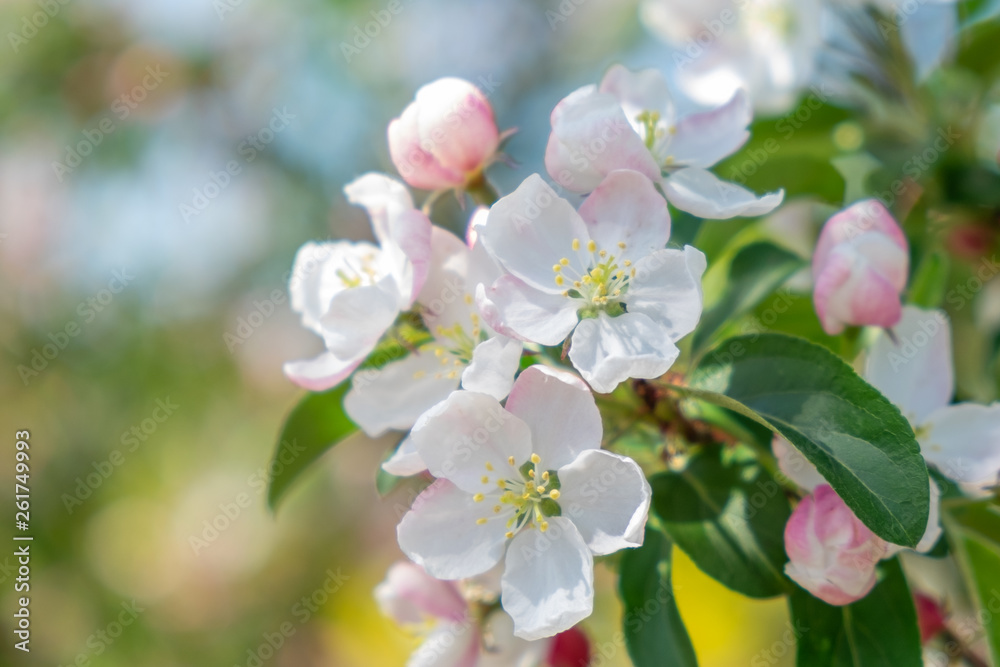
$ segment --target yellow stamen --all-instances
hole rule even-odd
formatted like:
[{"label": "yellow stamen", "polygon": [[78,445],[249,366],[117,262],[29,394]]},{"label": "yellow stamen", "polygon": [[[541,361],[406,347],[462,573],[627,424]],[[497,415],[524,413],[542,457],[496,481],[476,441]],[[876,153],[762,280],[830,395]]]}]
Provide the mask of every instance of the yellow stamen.
[{"label": "yellow stamen", "polygon": [[549,526],[548,522],[544,521],[542,521],[540,525],[540,529],[543,533],[547,531]]},{"label": "yellow stamen", "polygon": [[531,456],[531,461],[533,464],[537,464],[541,461],[540,456],[535,453],[534,452]]},{"label": "yellow stamen", "polygon": [[477,525],[484,525],[487,523],[487,519],[485,518],[481,518],[476,520]]},{"label": "yellow stamen", "polygon": [[507,531],[509,532],[505,533],[505,537],[506,539],[510,539],[514,536],[513,532]]},{"label": "yellow stamen", "polygon": [[580,243],[579,239],[574,239],[572,243],[572,249],[577,252],[580,248]]},{"label": "yellow stamen", "polygon": [[514,465],[515,464],[515,460],[513,456],[509,456],[508,458],[508,462],[510,465]]},{"label": "yellow stamen", "polygon": [[569,262],[568,258],[564,258],[566,257],[560,259],[560,263],[562,266],[566,266],[570,263]]},{"label": "yellow stamen", "polygon": [[489,462],[486,462],[485,467],[487,471],[493,471],[494,469],[493,465]]},{"label": "yellow stamen", "polygon": [[481,479],[481,482],[484,484],[488,484],[489,482],[489,477],[484,475]]},{"label": "yellow stamen", "polygon": [[555,281],[558,286],[562,286],[564,283],[564,279],[562,275],[556,275],[555,280]]},{"label": "yellow stamen", "polygon": [[485,497],[483,494],[479,493],[473,496],[474,503],[475,502],[481,502],[483,501]]},{"label": "yellow stamen", "polygon": [[562,265],[560,264],[554,264],[552,270],[557,273],[561,271],[562,269]]},{"label": "yellow stamen", "polygon": [[549,492],[549,497],[553,499],[554,500],[558,500],[561,494],[559,490],[555,489]]},{"label": "yellow stamen", "polygon": [[588,243],[587,247],[588,251],[592,253],[596,251],[597,247],[595,241],[591,240]]}]

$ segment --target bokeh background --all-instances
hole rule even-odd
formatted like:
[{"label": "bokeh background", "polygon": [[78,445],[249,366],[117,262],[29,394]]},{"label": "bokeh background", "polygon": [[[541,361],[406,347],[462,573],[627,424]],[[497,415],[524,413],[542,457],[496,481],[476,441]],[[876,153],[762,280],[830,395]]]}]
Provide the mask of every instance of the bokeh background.
[{"label": "bokeh background", "polygon": [[[378,613],[370,591],[397,557],[394,525],[409,500],[406,487],[381,500],[374,489],[374,471],[391,443],[354,438],[328,454],[275,516],[266,509],[263,482],[282,418],[302,394],[281,375],[281,363],[317,352],[319,342],[300,328],[283,295],[294,252],[305,240],[367,236],[368,222],[340,193],[344,184],[370,169],[391,172],[384,130],[422,84],[443,75],[463,76],[488,90],[502,128],[519,128],[507,149],[517,166],[497,166],[490,174],[504,193],[541,165],[551,106],[579,85],[596,81],[611,62],[667,68],[671,57],[640,21],[637,1],[534,2],[529,0],[399,0],[401,9],[367,41],[358,34],[390,4],[379,0],[0,0],[0,282],[0,402],[2,501],[11,508],[14,431],[31,430],[33,651],[27,656],[11,649],[12,549],[0,548],[0,664],[20,665],[360,667],[402,665],[415,642]],[[704,666],[791,665],[784,601],[749,601],[714,584],[679,553],[674,577],[680,607]],[[788,149],[774,160],[794,176],[789,193],[819,191],[821,203],[839,205],[845,183],[828,158],[857,145],[846,111],[824,107],[800,137],[809,156]],[[600,565],[598,612],[583,626],[598,647],[610,641],[620,625],[613,574]],[[997,389],[992,347],[959,369],[970,392],[987,401]],[[705,251],[716,254],[739,226],[721,222]],[[747,181],[759,190],[785,185],[772,171]],[[34,32],[24,26],[41,10],[49,16]],[[275,656],[265,645],[290,626]],[[453,224],[461,212],[445,205],[439,215]],[[628,664],[621,647],[604,664]],[[795,221],[812,214],[791,208]]]}]

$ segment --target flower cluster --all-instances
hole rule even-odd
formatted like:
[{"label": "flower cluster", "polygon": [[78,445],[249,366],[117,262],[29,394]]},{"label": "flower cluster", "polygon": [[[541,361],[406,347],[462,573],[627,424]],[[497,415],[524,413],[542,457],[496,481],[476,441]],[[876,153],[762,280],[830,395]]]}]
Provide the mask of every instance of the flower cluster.
[{"label": "flower cluster", "polygon": [[[714,107],[681,114],[661,73],[613,66],[598,84],[580,88],[554,106],[544,160],[548,174],[530,174],[507,196],[497,195],[485,172],[499,160],[504,139],[486,95],[467,82],[448,78],[429,84],[388,128],[389,154],[404,181],[369,173],[345,187],[346,199],[368,211],[375,242],[305,244],[296,258],[291,281],[292,307],[326,346],[319,358],[286,364],[288,378],[314,392],[341,387],[345,415],[372,439],[395,431],[401,442],[381,466],[386,475],[411,478],[415,498],[397,525],[397,542],[409,561],[394,565],[375,595],[386,614],[424,638],[412,665],[586,665],[588,641],[576,627],[595,609],[595,559],[643,547],[648,531],[669,534],[707,572],[728,583],[764,572],[781,580],[771,595],[785,594],[795,583],[829,605],[849,605],[868,595],[900,552],[927,554],[941,541],[944,494],[987,497],[1000,477],[1000,404],[952,403],[955,388],[950,321],[943,311],[912,306],[909,238],[888,205],[874,198],[851,202],[827,219],[811,252],[812,313],[802,310],[825,343],[839,335],[843,356],[862,370],[860,377],[831,352],[784,334],[756,332],[707,352],[705,344],[762,301],[782,267],[747,267],[743,257],[796,258],[778,247],[733,238],[734,249],[710,252],[739,284],[717,290],[710,324],[701,328],[709,259],[695,246],[670,239],[677,217],[688,222],[767,215],[783,202],[783,190],[760,196],[709,171],[749,140],[751,101],[742,88]],[[774,474],[789,492],[759,517],[738,502],[744,480]],[[476,203],[460,236],[432,221],[445,193]],[[741,528],[728,533],[721,516],[742,507]],[[694,462],[708,459],[728,470],[707,475]],[[661,577],[660,554],[645,554],[653,578]],[[833,387],[817,386],[809,374],[835,378]],[[428,191],[420,209],[407,186]],[[763,441],[746,426],[769,426]],[[882,470],[891,479],[884,485],[871,483]],[[652,506],[663,521],[646,524]],[[800,351],[782,358],[782,344]],[[899,502],[897,489],[915,496]],[[743,585],[757,595],[765,585]]]}]

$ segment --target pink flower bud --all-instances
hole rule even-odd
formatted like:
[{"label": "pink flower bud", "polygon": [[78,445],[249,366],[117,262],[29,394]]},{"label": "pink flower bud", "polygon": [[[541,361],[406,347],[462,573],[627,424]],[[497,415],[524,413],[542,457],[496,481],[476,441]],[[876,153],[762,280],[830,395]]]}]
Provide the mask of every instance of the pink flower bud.
[{"label": "pink flower bud", "polygon": [[813,257],[814,303],[824,330],[831,335],[839,334],[846,325],[871,325],[891,328],[901,317],[900,293],[905,288],[909,269],[909,252],[907,240],[900,227],[886,208],[878,200],[868,199],[854,204],[830,218],[823,228]]},{"label": "pink flower bud", "polygon": [[854,514],[830,486],[824,484],[816,488],[814,494],[803,499],[796,508],[786,525],[784,537],[786,551],[790,559],[785,568],[786,574],[798,584],[820,599],[832,605],[846,605],[865,597],[876,584],[875,566],[886,552],[887,543],[872,533]]},{"label": "pink flower bud", "polygon": [[428,190],[437,190],[463,187],[467,182],[476,178],[496,152],[500,139],[492,108],[485,95],[471,83],[457,78],[442,78],[420,88],[411,104],[406,107],[401,116],[390,122],[388,129],[389,148],[392,160],[404,180],[413,187]]}]

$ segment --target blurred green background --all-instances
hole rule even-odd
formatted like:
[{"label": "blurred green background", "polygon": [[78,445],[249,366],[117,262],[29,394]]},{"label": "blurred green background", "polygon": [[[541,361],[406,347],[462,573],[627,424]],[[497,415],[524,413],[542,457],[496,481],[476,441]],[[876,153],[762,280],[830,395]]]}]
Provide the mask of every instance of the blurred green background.
[{"label": "blurred green background", "polygon": [[[559,2],[467,0],[401,0],[401,11],[367,41],[358,34],[383,14],[388,2],[215,0],[2,0],[0,12],[5,43],[0,48],[0,238],[0,331],[5,371],[0,373],[1,479],[12,480],[14,432],[31,432],[32,653],[12,649],[13,547],[0,549],[2,665],[211,666],[402,665],[415,642],[378,613],[370,592],[396,558],[395,524],[409,500],[406,488],[381,501],[374,490],[374,471],[390,443],[355,438],[328,455],[275,517],[265,509],[263,482],[281,420],[302,394],[281,375],[281,362],[313,354],[320,342],[300,328],[284,297],[287,272],[297,247],[307,240],[368,235],[367,220],[340,194],[344,183],[371,169],[391,172],[384,130],[422,84],[442,75],[459,75],[488,88],[501,126],[520,129],[507,150],[520,166],[491,171],[503,193],[541,165],[551,106],[577,86],[597,80],[608,63],[666,67],[668,56],[641,28],[635,1],[587,0],[554,27],[545,14]],[[704,666],[791,665],[784,601],[751,602],[706,579],[680,553],[674,577],[680,606]],[[838,198],[843,186],[822,151],[836,152],[830,129],[846,116],[832,111],[828,120],[813,125],[815,170],[784,166],[801,177],[803,193],[817,183]],[[620,627],[612,572],[600,565],[598,612],[583,625],[601,652]],[[724,224],[716,233],[716,255],[738,226]],[[763,173],[749,183],[760,189],[782,185]],[[627,665],[621,645],[603,664]],[[44,26],[31,31],[25,22],[45,11]],[[1,496],[13,515],[11,480]],[[789,150],[775,164],[797,159]]]}]

